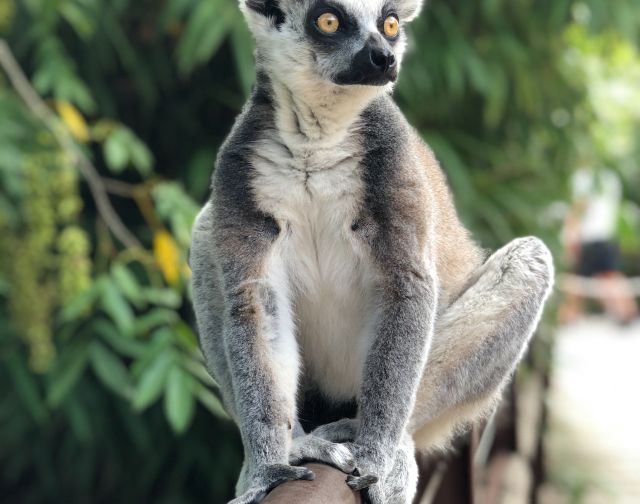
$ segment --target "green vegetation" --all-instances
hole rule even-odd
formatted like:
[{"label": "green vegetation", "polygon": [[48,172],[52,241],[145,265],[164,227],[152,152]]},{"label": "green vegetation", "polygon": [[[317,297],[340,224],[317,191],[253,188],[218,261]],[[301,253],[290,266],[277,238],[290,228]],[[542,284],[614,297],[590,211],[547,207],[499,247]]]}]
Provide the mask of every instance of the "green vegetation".
[{"label": "green vegetation", "polygon": [[[0,72],[0,487],[3,502],[152,502],[157,503],[222,502],[231,494],[241,459],[240,442],[221,406],[215,385],[203,368],[191,315],[187,258],[191,224],[206,193],[216,153],[253,82],[252,44],[235,0],[0,0],[0,36],[20,65],[11,72],[9,53],[0,47],[4,70]],[[494,247],[517,235],[534,233],[556,244],[559,224],[547,210],[551,202],[566,200],[567,177],[580,162],[608,163],[621,170],[631,188],[638,155],[638,55],[634,47],[639,33],[640,13],[635,1],[489,0],[454,2],[435,0],[411,29],[411,50],[397,92],[397,100],[443,162],[463,216],[485,246]],[[591,85],[614,75],[635,89],[635,108],[624,102],[608,108],[608,89]],[[628,239],[628,252],[638,252],[638,243]],[[115,214],[100,196],[106,190]],[[20,67],[30,82],[19,84]],[[614,123],[625,130],[612,137]]]}]

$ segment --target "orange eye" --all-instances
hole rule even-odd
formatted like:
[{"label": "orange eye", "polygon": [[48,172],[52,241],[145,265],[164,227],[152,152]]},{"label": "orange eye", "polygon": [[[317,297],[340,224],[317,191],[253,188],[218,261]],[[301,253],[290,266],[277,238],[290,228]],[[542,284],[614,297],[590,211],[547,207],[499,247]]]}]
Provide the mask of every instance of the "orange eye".
[{"label": "orange eye", "polygon": [[384,33],[387,37],[392,38],[396,37],[399,32],[399,20],[394,16],[390,16],[384,20]]},{"label": "orange eye", "polygon": [[321,15],[317,20],[317,25],[322,32],[327,34],[331,34],[335,33],[338,29],[340,24],[338,17],[334,14],[329,12]]}]

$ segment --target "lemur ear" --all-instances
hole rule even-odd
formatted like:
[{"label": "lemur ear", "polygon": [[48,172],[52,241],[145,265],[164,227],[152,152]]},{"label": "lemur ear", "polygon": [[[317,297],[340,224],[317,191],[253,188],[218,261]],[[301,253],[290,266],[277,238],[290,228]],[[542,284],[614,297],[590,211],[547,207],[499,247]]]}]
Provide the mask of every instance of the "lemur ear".
[{"label": "lemur ear", "polygon": [[420,14],[423,4],[425,3],[424,0],[399,0],[398,5],[398,14],[402,22],[408,22],[412,21]]},{"label": "lemur ear", "polygon": [[247,17],[251,26],[251,18],[255,19],[257,16],[261,22],[267,21],[271,26],[278,27],[285,22],[285,15],[283,11],[280,7],[280,0],[240,0],[240,7]]}]

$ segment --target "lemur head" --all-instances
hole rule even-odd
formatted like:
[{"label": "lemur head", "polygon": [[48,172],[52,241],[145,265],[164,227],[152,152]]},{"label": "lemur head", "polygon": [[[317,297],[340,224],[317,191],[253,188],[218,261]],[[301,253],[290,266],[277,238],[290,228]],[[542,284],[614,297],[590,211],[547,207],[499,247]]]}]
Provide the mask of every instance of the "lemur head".
[{"label": "lemur head", "polygon": [[392,86],[398,76],[399,69],[406,46],[405,24],[415,18],[419,13],[423,0],[239,0],[257,44],[258,52],[258,64],[261,69],[282,80],[330,83],[334,86]]}]

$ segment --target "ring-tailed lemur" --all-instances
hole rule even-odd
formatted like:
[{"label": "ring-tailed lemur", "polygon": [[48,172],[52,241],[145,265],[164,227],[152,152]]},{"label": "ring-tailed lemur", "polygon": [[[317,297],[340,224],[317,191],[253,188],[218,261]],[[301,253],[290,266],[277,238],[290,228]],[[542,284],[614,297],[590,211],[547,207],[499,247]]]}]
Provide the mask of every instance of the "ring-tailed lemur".
[{"label": "ring-tailed lemur", "polygon": [[196,219],[191,256],[195,308],[205,362],[220,386],[226,407],[240,427],[246,457],[233,504],[258,503],[267,492],[282,481],[313,478],[311,471],[294,465],[308,459],[327,462],[349,473],[345,480],[353,489],[365,489],[372,504],[410,503],[416,487],[414,448],[428,449],[442,444],[460,427],[488,412],[518,363],[537,324],[552,283],[552,259],[547,248],[535,237],[516,240],[486,259],[458,220],[444,176],[433,154],[407,122],[390,97],[406,46],[405,25],[417,16],[423,0],[239,0],[257,44],[257,86],[217,157],[210,200]]}]

